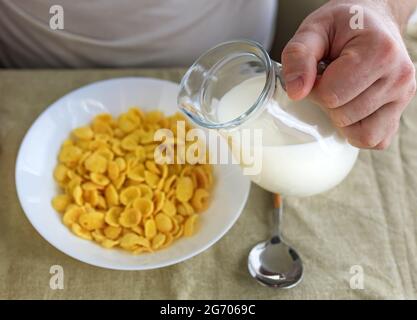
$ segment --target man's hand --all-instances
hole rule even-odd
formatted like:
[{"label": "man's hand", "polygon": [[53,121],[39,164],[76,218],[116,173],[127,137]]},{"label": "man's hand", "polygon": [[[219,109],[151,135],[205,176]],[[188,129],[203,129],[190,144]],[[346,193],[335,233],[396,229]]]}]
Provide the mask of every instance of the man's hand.
[{"label": "man's hand", "polygon": [[[351,144],[361,148],[385,149],[398,129],[401,115],[416,91],[415,70],[404,45],[400,30],[407,20],[415,1],[407,0],[380,1],[376,0],[339,1],[329,2],[306,18],[284,50],[282,56],[283,71],[288,94],[292,99],[299,100],[311,94],[312,99],[319,103],[328,114],[335,126],[339,127],[342,134],[347,137]],[[353,15],[349,12],[353,4],[363,7],[364,17],[364,28],[353,30],[350,26],[350,21]],[[318,61],[328,59],[331,63],[320,78],[316,81]]]}]

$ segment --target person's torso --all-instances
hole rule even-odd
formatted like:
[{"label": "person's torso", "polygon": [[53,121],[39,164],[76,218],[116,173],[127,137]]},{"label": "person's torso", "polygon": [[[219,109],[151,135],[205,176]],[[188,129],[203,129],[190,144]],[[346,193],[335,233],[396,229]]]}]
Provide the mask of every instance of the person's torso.
[{"label": "person's torso", "polygon": [[[277,0],[190,0],[123,0],[115,1],[109,0],[75,1],[41,0],[0,0],[0,64],[7,67],[102,67],[113,66],[117,67],[144,66],[186,66],[192,63],[202,52],[221,42],[234,39],[251,39],[259,42],[267,48],[271,45],[277,8]],[[54,5],[62,5],[65,29],[51,30],[50,25],[51,14],[49,9]]]}]

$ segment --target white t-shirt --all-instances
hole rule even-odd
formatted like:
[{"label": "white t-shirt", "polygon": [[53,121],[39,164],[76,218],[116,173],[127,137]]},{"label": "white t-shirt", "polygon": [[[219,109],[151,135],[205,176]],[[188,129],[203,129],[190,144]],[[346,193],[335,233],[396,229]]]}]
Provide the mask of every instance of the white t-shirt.
[{"label": "white t-shirt", "polygon": [[[279,0],[87,0],[0,0],[0,65],[8,67],[157,67],[170,66],[188,66],[202,53],[209,48],[221,42],[234,39],[251,39],[259,42],[269,50],[272,42],[275,20]],[[49,9],[54,5],[61,5],[64,13],[64,30],[51,30],[49,21],[53,16]]]}]

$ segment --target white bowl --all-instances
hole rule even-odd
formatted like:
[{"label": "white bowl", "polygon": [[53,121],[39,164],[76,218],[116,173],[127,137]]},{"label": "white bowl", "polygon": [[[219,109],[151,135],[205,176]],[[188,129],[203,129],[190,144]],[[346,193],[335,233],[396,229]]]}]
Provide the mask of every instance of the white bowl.
[{"label": "white bowl", "polygon": [[127,270],[142,270],[163,267],[186,260],[207,249],[222,237],[232,226],[239,216],[246,202],[250,187],[250,180],[242,174],[240,169],[236,164],[214,165],[215,185],[210,206],[201,216],[199,231],[191,237],[178,240],[170,247],[154,253],[139,255],[134,255],[115,249],[105,249],[92,242],[78,238],[62,223],[60,215],[51,207],[51,200],[58,191],[58,185],[54,182],[52,173],[57,161],[57,154],[61,144],[68,136],[71,130],[79,126],[89,123],[96,114],[106,112],[117,115],[136,105],[144,109],[159,109],[169,115],[177,111],[176,100],[179,85],[171,82],[148,78],[120,78],[93,83],[67,94],[47,108],[37,119],[27,133],[22,143],[18,154],[16,168],[16,184],[18,196],[23,209],[33,226],[48,242],[67,255],[86,263],[105,268]]}]

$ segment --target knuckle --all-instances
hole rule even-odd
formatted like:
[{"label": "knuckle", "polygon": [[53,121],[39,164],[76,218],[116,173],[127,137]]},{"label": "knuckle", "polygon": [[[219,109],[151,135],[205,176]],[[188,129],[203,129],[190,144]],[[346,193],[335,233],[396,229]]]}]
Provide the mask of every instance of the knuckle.
[{"label": "knuckle", "polygon": [[389,146],[391,143],[391,139],[387,138],[385,139],[376,146],[373,148],[376,150],[386,150]]},{"label": "knuckle", "polygon": [[417,87],[416,82],[415,80],[411,80],[407,86],[407,88],[404,93],[404,90],[401,91],[401,95],[399,97],[397,101],[398,103],[397,107],[400,112],[402,112],[416,94]]},{"label": "knuckle", "polygon": [[364,57],[363,56],[361,53],[355,50],[349,50],[349,49],[344,52],[344,53],[348,58],[350,63],[353,67],[360,66],[363,62]]},{"label": "knuckle", "polygon": [[337,94],[334,90],[330,88],[326,88],[325,90],[321,90],[318,95],[318,98],[323,106],[329,109],[333,109],[339,107],[340,105],[339,100],[340,102],[340,100]]},{"label": "knuckle", "polygon": [[346,127],[354,123],[350,117],[345,111],[338,109],[330,109],[328,112],[330,118],[334,125],[341,128]]},{"label": "knuckle", "polygon": [[390,36],[388,34],[382,33],[377,38],[377,40],[378,50],[381,56],[382,57],[386,59],[391,59],[398,51],[398,45],[394,39]]},{"label": "knuckle", "polygon": [[307,48],[305,44],[296,40],[291,40],[285,47],[283,50],[282,57],[282,59],[296,55],[304,54],[307,52]]},{"label": "knuckle", "polygon": [[363,127],[360,129],[359,136],[359,141],[361,144],[362,145],[367,148],[371,148],[375,147],[378,143],[377,137],[374,130],[369,129],[365,127]]},{"label": "knuckle", "polygon": [[406,63],[403,63],[399,66],[397,82],[398,85],[403,85],[409,83],[415,82],[415,69],[413,64],[409,62],[404,62]]}]

